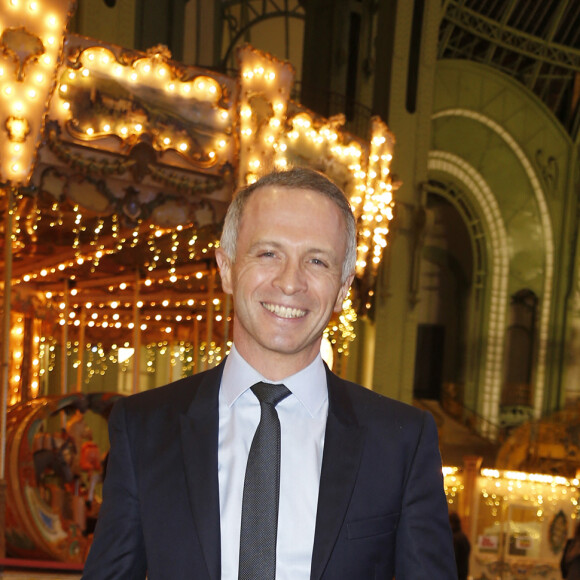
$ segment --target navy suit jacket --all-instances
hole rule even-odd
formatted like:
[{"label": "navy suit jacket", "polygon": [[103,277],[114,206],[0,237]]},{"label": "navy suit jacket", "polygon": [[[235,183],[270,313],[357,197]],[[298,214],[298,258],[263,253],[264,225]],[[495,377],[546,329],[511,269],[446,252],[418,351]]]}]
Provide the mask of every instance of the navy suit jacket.
[{"label": "navy suit jacket", "polygon": [[[435,424],[430,414],[348,382],[327,371],[329,410],[325,438],[311,571],[311,580],[448,580],[457,578]],[[159,580],[220,580],[220,519],[218,489],[218,395],[223,366],[118,401],[109,419],[111,447],[103,493],[104,497],[93,543],[84,569],[83,580]]]}]

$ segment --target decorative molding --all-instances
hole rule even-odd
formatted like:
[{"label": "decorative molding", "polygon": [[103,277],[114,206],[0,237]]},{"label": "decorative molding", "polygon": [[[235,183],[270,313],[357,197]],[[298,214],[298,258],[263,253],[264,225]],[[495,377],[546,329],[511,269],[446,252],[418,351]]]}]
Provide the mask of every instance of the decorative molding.
[{"label": "decorative molding", "polygon": [[548,192],[552,197],[556,197],[558,191],[559,168],[557,160],[554,156],[547,156],[543,149],[538,149],[535,154],[535,158],[536,164],[540,170],[540,174]]},{"label": "decorative molding", "polygon": [[480,123],[487,127],[501,138],[518,159],[526,174],[535,197],[538,209],[545,247],[545,267],[544,290],[541,300],[538,339],[538,347],[537,364],[535,374],[534,410],[536,418],[541,416],[545,386],[546,368],[546,359],[548,344],[549,322],[553,287],[555,246],[553,229],[544,190],[528,156],[513,136],[494,120],[478,112],[466,109],[457,108],[439,111],[432,116],[433,120],[448,117],[464,117]]}]

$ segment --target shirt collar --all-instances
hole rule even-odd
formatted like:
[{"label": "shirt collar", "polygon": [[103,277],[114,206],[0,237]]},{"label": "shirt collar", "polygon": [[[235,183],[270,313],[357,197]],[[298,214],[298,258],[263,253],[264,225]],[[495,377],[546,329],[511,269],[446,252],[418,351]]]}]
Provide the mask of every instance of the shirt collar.
[{"label": "shirt collar", "polygon": [[[326,372],[322,358],[319,353],[314,361],[297,373],[276,382],[282,383],[291,391],[307,410],[311,416],[315,415],[328,398]],[[274,382],[266,379],[246,361],[233,345],[229,354],[226,359],[221,384],[222,397],[230,408],[242,394],[257,382],[261,381],[270,383]]]}]

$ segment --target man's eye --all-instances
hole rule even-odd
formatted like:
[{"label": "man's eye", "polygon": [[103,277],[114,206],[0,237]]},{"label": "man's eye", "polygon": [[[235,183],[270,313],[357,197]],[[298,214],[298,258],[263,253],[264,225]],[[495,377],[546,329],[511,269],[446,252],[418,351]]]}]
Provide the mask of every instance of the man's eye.
[{"label": "man's eye", "polygon": [[266,258],[270,257],[274,257],[275,255],[273,251],[264,251],[259,254],[260,257],[266,257]]},{"label": "man's eye", "polygon": [[326,266],[326,263],[323,261],[317,258],[313,258],[311,261],[313,264],[322,266]]}]

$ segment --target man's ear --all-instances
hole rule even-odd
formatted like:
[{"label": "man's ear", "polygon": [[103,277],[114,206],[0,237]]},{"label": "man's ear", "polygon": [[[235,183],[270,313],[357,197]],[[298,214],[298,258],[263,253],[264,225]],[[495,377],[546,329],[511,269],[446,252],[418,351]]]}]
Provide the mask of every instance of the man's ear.
[{"label": "man's ear", "polygon": [[225,251],[221,248],[215,248],[215,257],[219,268],[222,286],[223,291],[227,294],[233,294],[232,283],[232,264],[228,256]]},{"label": "man's ear", "polygon": [[352,283],[354,278],[354,274],[353,272],[343,284],[340,289],[334,307],[334,312],[338,313],[342,311],[343,303],[347,296]]}]

